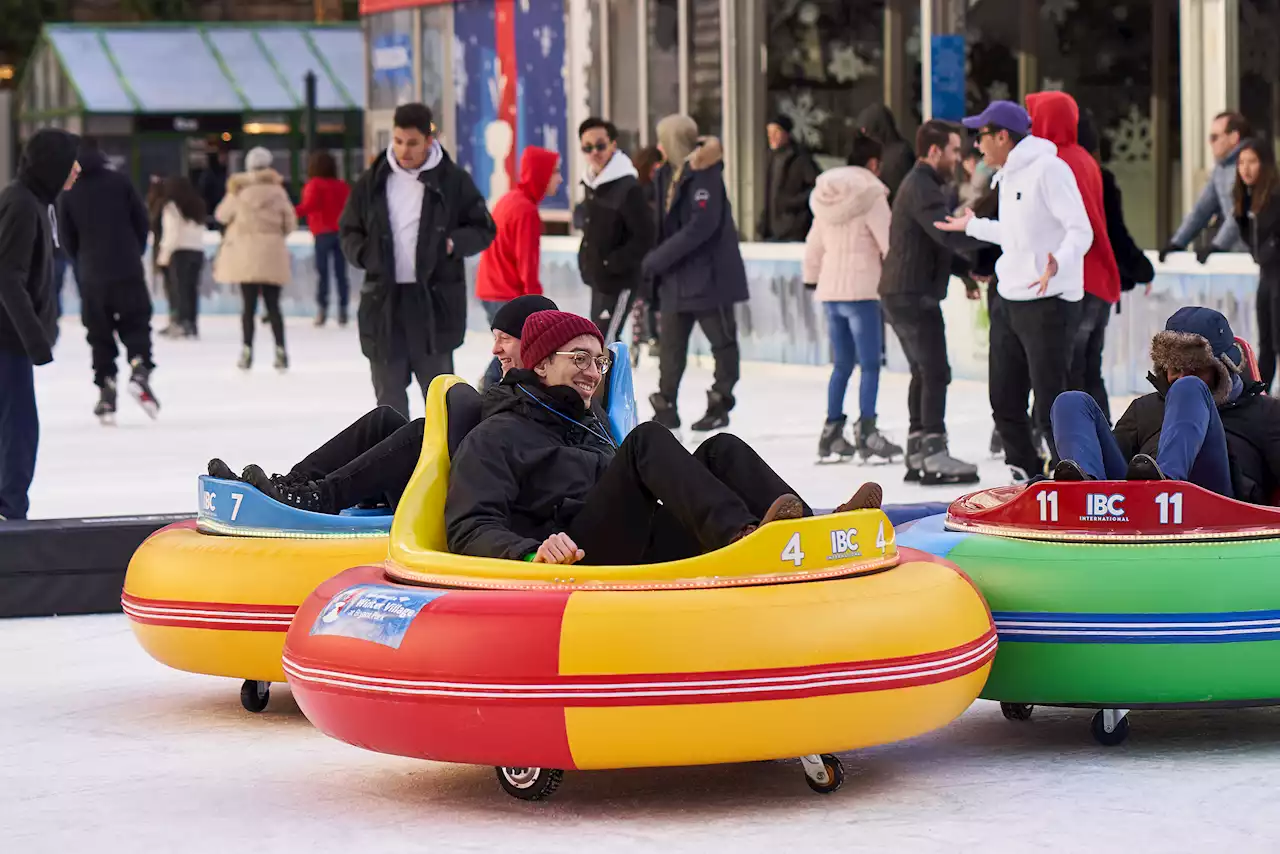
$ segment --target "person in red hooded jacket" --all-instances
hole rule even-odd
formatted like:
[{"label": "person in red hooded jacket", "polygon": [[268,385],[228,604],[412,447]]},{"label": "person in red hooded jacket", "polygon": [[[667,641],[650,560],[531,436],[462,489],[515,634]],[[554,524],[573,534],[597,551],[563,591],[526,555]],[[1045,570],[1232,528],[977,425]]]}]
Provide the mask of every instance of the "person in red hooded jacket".
[{"label": "person in red hooded jacket", "polygon": [[[496,238],[480,258],[476,280],[476,295],[483,305],[490,324],[498,310],[509,300],[528,294],[543,294],[539,276],[542,223],[537,207],[547,196],[555,194],[563,182],[558,153],[536,146],[528,146],[521,155],[519,184],[499,200],[491,213],[498,233]],[[487,369],[483,385],[487,387],[502,376],[496,358]]]},{"label": "person in red hooded jacket", "polygon": [[1113,306],[1119,301],[1121,290],[1120,274],[1108,232],[1101,168],[1091,153],[1078,143],[1079,109],[1075,100],[1065,92],[1051,91],[1028,94],[1026,102],[1032,121],[1032,134],[1053,142],[1057,147],[1057,156],[1068,165],[1076,179],[1095,238],[1084,258],[1083,281],[1085,293],[1081,305],[1080,321],[1075,334],[1069,375],[1072,389],[1090,392],[1104,412],[1110,412],[1101,370],[1101,360],[1106,328]]}]

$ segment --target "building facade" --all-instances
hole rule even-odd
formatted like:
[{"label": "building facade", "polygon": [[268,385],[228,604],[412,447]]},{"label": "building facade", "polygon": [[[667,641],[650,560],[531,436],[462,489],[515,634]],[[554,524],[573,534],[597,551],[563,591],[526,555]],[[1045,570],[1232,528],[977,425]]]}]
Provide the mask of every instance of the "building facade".
[{"label": "building facade", "polygon": [[444,142],[493,197],[515,182],[518,151],[535,143],[566,153],[566,188],[547,205],[550,219],[566,219],[582,165],[573,132],[581,118],[599,112],[617,123],[628,151],[652,142],[657,120],[671,112],[687,112],[725,144],[727,173],[740,228],[748,236],[762,200],[766,121],[781,112],[794,120],[797,135],[829,164],[843,161],[863,107],[888,104],[908,140],[922,120],[934,116],[954,119],[996,98],[1018,99],[1041,89],[1065,89],[1094,114],[1104,139],[1104,159],[1120,181],[1131,230],[1145,247],[1161,246],[1213,167],[1207,138],[1213,117],[1222,110],[1241,108],[1262,132],[1280,131],[1280,61],[1273,42],[1280,29],[1280,0],[594,0],[361,0],[370,72],[365,144],[372,150],[386,144],[395,105],[415,98],[431,104]]}]

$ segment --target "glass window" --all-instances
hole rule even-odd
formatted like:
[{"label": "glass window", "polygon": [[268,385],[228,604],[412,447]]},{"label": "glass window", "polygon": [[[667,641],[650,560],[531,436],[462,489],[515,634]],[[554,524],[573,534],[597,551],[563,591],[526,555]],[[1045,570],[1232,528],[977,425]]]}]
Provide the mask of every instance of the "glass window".
[{"label": "glass window", "polygon": [[679,37],[679,0],[648,0],[648,122],[652,139],[656,142],[655,125],[666,116],[680,112]]},{"label": "glass window", "polygon": [[883,64],[885,0],[766,0],[768,52],[767,81],[768,115],[785,114],[793,120],[795,136],[816,152],[843,160],[858,129],[857,114],[867,105],[884,102]]},{"label": "glass window", "polygon": [[640,148],[641,128],[645,123],[646,117],[641,116],[641,88],[644,78],[640,64],[640,39],[636,37],[639,0],[613,0],[609,5],[609,65],[610,103],[607,108],[607,116],[619,129],[619,145],[625,150],[634,153]]},{"label": "glass window", "polygon": [[1239,100],[1240,110],[1250,121],[1255,131],[1275,141],[1280,131],[1280,63],[1276,58],[1276,35],[1280,30],[1280,2],[1276,0],[1239,0],[1239,67],[1240,75]]},{"label": "glass window", "polygon": [[720,136],[723,132],[720,0],[687,0],[689,31],[686,46],[688,60],[689,114],[696,120],[701,134]]},{"label": "glass window", "polygon": [[370,41],[370,53],[372,81],[369,109],[376,110],[393,109],[401,104],[413,101],[413,70],[415,65],[412,39],[413,13],[410,9],[367,16],[365,20]]},{"label": "glass window", "polygon": [[446,6],[432,6],[421,9],[421,61],[422,101],[431,109],[437,125],[442,127],[445,108],[447,74],[448,40],[452,39],[450,11]]}]

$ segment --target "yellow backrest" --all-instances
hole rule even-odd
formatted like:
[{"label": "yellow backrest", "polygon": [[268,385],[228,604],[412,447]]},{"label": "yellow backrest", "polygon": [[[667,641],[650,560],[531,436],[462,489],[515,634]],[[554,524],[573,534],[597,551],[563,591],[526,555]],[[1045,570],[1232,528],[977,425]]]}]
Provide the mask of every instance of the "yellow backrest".
[{"label": "yellow backrest", "polygon": [[397,559],[406,552],[429,551],[447,551],[444,512],[449,480],[450,458],[448,443],[449,426],[446,396],[450,388],[466,381],[455,375],[440,375],[431,382],[426,399],[424,439],[418,463],[397,507],[390,533],[390,554],[392,559]]}]

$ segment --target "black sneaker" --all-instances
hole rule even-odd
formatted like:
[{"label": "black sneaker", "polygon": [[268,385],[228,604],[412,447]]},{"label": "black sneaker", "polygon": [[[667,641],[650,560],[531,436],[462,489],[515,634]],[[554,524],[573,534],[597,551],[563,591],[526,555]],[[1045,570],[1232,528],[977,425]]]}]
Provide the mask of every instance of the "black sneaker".
[{"label": "black sneaker", "polygon": [[1095,479],[1085,473],[1081,467],[1073,460],[1061,460],[1055,468],[1053,474],[1053,480],[1063,482],[1081,482]]},{"label": "black sneaker", "polygon": [[286,475],[275,475],[268,477],[263,469],[257,465],[249,465],[242,472],[241,479],[272,499],[284,504],[308,511],[329,514],[335,514],[339,511],[333,507],[333,503],[323,482],[306,480],[302,476],[292,472]]},{"label": "black sneaker", "polygon": [[1163,472],[1154,458],[1146,454],[1137,454],[1129,463],[1126,475],[1126,481],[1162,481],[1168,479]]},{"label": "black sneaker", "polygon": [[229,465],[219,458],[214,458],[209,461],[207,468],[208,475],[217,479],[235,481],[239,480]]}]

